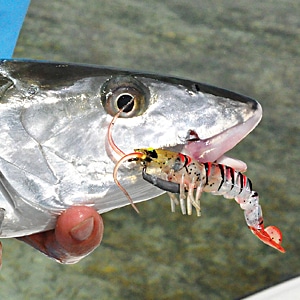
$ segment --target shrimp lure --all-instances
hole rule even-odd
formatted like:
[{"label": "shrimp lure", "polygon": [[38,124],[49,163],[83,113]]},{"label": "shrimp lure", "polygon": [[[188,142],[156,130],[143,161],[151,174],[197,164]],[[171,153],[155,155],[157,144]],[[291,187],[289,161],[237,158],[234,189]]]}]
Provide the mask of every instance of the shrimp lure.
[{"label": "shrimp lure", "polygon": [[[168,192],[171,202],[171,210],[175,212],[175,205],[179,203],[183,214],[191,215],[193,206],[195,209],[198,217],[201,215],[200,199],[202,192],[208,192],[214,195],[221,195],[226,198],[235,200],[244,212],[245,219],[248,226],[252,233],[256,236],[264,243],[284,253],[285,251],[281,245],[282,239],[282,233],[276,226],[270,226],[264,228],[262,211],[259,201],[258,193],[252,189],[252,183],[245,175],[228,166],[222,164],[210,162],[200,163],[187,155],[163,149],[155,149],[151,148],[143,149],[135,149],[133,153],[127,154],[123,153],[115,144],[112,138],[111,131],[113,124],[120,113],[115,116],[108,129],[108,141],[111,147],[121,158],[116,164],[114,170],[114,178],[115,182],[124,193],[136,211],[138,211],[127,191],[122,187],[117,178],[117,172],[122,163],[127,162],[135,162],[143,167],[142,175],[144,179],[159,188]],[[179,194],[179,202],[176,195]]]}]

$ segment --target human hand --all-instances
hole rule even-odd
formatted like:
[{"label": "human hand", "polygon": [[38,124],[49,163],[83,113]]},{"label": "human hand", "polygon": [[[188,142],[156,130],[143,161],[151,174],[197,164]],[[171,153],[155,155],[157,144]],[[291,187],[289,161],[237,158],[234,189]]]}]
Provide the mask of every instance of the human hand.
[{"label": "human hand", "polygon": [[72,264],[77,262],[93,251],[100,243],[102,239],[104,228],[103,221],[101,217],[93,208],[84,206],[75,206],[68,209],[58,217],[55,229],[48,231],[18,238],[20,240],[28,244],[53,259],[64,264]]}]

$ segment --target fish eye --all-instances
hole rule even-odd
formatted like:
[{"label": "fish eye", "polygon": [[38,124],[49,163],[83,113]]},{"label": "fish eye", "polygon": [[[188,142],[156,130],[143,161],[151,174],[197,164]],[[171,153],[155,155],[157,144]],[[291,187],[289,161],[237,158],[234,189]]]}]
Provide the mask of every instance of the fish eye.
[{"label": "fish eye", "polygon": [[123,111],[119,116],[126,118],[137,116],[143,114],[146,110],[149,104],[150,94],[149,89],[141,82],[135,78],[131,76],[118,76],[110,79],[104,83],[101,89],[101,101],[103,106],[107,113],[113,116],[117,114],[119,110],[125,107]]}]

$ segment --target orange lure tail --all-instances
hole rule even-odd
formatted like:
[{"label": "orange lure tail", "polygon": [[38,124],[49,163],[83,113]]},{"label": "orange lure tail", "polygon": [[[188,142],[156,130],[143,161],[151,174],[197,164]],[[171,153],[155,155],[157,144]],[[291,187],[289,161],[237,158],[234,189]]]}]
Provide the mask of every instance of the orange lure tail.
[{"label": "orange lure tail", "polygon": [[280,230],[277,227],[273,226],[268,226],[268,227],[264,229],[262,226],[262,229],[256,229],[253,227],[249,227],[253,234],[257,236],[262,242],[274,248],[283,253],[285,253],[285,249],[281,246],[282,240],[282,234]]}]

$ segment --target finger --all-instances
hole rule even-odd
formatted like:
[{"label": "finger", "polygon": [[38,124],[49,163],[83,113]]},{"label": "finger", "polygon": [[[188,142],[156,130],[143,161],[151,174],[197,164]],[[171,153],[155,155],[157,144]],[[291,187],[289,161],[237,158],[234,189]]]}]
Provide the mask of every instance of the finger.
[{"label": "finger", "polygon": [[90,253],[99,245],[102,239],[104,228],[103,221],[101,217],[93,208],[81,206],[76,206],[68,209],[63,213],[58,218],[55,230],[39,233],[28,236],[17,238],[20,240],[30,245],[45,254],[49,257],[54,259],[61,263],[68,264],[77,262]]},{"label": "finger", "polygon": [[67,253],[71,256],[77,257],[86,255],[93,251],[100,243],[102,239],[104,227],[102,218],[94,209],[86,206],[78,207],[74,206],[67,210],[58,218],[56,226],[55,231],[56,240]]}]

